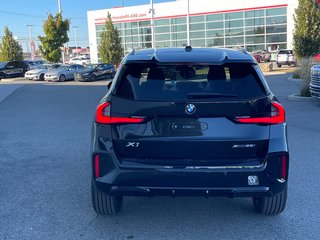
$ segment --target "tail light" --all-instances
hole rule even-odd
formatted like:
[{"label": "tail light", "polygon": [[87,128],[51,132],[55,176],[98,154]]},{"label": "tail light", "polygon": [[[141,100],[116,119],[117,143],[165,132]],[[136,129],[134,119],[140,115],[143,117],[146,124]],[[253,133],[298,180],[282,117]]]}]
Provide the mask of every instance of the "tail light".
[{"label": "tail light", "polygon": [[96,178],[98,178],[100,175],[100,162],[99,155],[96,155],[94,159],[94,171],[95,171],[94,173]]},{"label": "tail light", "polygon": [[111,106],[109,102],[105,102],[98,106],[96,112],[96,122],[102,124],[110,124],[129,123],[140,123],[145,119],[143,118],[125,117],[110,116],[110,110]]},{"label": "tail light", "polygon": [[281,159],[281,178],[283,179],[287,179],[287,156],[285,155],[283,155]]},{"label": "tail light", "polygon": [[282,105],[277,102],[271,102],[271,112],[270,116],[266,117],[236,117],[236,121],[238,121],[239,123],[243,123],[262,124],[277,124],[284,123],[285,121],[285,111]]}]

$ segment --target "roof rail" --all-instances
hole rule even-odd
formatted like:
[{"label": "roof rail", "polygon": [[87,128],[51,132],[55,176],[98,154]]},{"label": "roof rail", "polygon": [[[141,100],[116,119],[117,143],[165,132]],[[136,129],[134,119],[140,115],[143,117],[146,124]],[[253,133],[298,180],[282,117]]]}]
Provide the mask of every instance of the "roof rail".
[{"label": "roof rail", "polygon": [[235,46],[235,47],[232,48],[236,50],[237,50],[245,54],[249,54],[248,53],[244,48],[239,46]]}]

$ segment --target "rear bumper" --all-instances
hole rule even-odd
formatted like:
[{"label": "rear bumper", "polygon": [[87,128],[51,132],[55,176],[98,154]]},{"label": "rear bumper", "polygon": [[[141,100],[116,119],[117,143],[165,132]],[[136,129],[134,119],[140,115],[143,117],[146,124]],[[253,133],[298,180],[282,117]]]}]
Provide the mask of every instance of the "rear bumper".
[{"label": "rear bumper", "polygon": [[291,65],[296,63],[297,62],[293,60],[290,60],[286,61],[276,61],[276,64],[279,65]]},{"label": "rear bumper", "polygon": [[[139,196],[203,196],[207,197],[212,196],[245,197],[273,196],[282,191],[286,184],[286,180],[281,179],[277,174],[277,165],[279,165],[275,159],[267,161],[261,166],[227,168],[217,167],[165,167],[143,166],[139,165],[124,166],[114,162],[110,156],[102,154],[99,159],[100,176],[92,179],[94,183],[99,190],[112,195]],[[249,176],[256,176],[259,180],[258,185],[249,185],[248,180]],[[95,176],[95,167],[94,154],[93,159],[93,176]]]}]

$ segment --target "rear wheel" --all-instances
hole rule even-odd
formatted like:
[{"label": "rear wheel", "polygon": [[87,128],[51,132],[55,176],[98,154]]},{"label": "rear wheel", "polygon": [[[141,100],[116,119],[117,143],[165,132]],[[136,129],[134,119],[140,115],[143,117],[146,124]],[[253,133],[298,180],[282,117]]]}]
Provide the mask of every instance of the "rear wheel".
[{"label": "rear wheel", "polygon": [[41,74],[39,77],[40,80],[43,81],[44,81],[44,74]]},{"label": "rear wheel", "polygon": [[90,78],[91,83],[92,82],[96,80],[96,76],[93,74],[91,74],[89,80]]},{"label": "rear wheel", "polygon": [[3,73],[0,73],[0,80],[4,78],[5,78]]},{"label": "rear wheel", "polygon": [[257,212],[266,215],[273,215],[280,214],[285,209],[287,197],[287,185],[283,190],[283,191],[276,195],[272,197],[253,197],[253,204],[256,211]]},{"label": "rear wheel", "polygon": [[64,82],[66,79],[65,74],[64,76],[63,74],[59,76],[59,80],[60,82]]},{"label": "rear wheel", "polygon": [[280,68],[281,68],[282,65],[279,65],[278,63],[277,67]]},{"label": "rear wheel", "polygon": [[94,209],[97,214],[106,215],[113,215],[118,213],[122,209],[123,201],[123,196],[112,196],[98,190],[96,188],[93,183],[91,183],[91,187],[92,203]]}]

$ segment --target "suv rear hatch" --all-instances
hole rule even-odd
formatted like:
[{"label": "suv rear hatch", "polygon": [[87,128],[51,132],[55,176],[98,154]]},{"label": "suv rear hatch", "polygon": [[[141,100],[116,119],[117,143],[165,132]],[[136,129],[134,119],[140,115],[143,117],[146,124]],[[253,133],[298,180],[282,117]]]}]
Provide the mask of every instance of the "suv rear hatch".
[{"label": "suv rear hatch", "polygon": [[206,65],[141,63],[137,62],[124,65],[121,71],[115,94],[111,96],[111,101],[107,110],[114,119],[141,119],[136,122],[116,121],[111,124],[113,141],[115,153],[120,162],[135,162],[168,166],[225,166],[260,165],[266,157],[269,141],[269,123],[258,119],[269,119],[272,115],[271,105],[267,87],[259,77],[256,71],[257,65],[243,64]]}]

